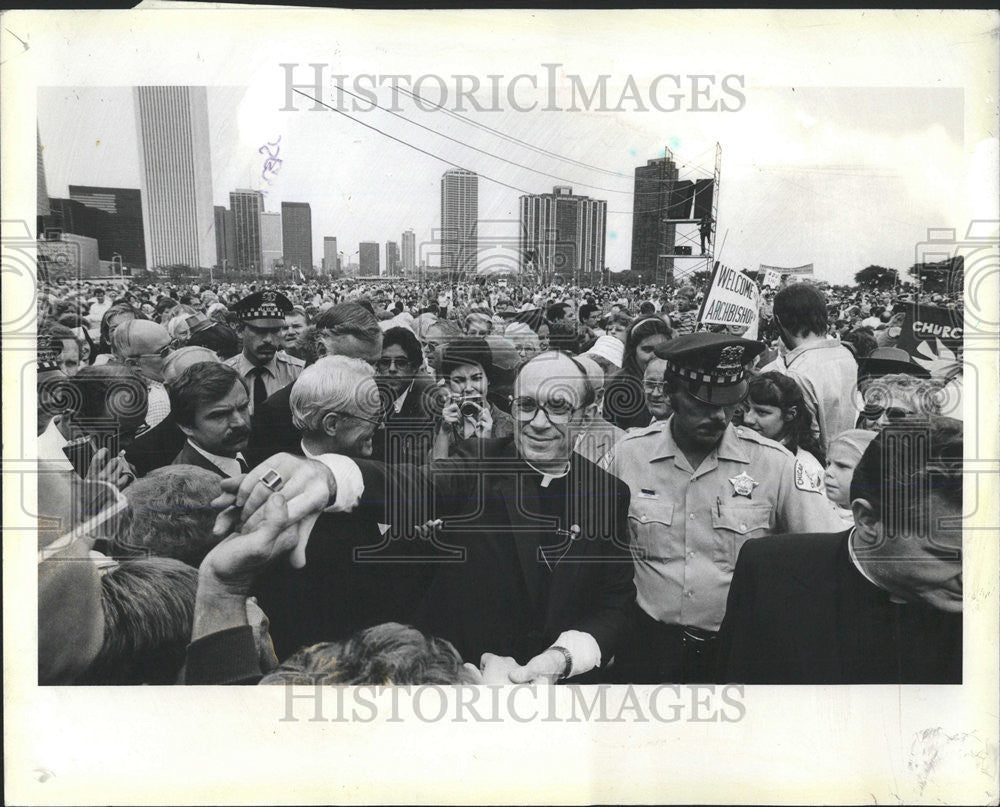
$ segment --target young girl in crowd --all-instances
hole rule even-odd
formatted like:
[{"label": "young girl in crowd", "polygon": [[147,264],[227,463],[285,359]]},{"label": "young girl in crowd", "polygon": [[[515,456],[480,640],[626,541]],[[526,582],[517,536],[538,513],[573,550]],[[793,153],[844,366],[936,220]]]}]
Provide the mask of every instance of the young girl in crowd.
[{"label": "young girl in crowd", "polygon": [[831,441],[826,462],[826,471],[824,479],[827,497],[834,505],[846,528],[855,526],[851,506],[850,488],[854,470],[871,441],[877,436],[877,432],[861,429],[852,429],[840,433]]},{"label": "young girl in crowd", "polygon": [[822,489],[825,457],[822,447],[812,433],[813,418],[805,403],[801,389],[794,379],[775,371],[770,371],[753,377],[748,386],[747,398],[743,406],[742,422],[744,426],[782,444],[792,452],[801,463],[807,476]]}]

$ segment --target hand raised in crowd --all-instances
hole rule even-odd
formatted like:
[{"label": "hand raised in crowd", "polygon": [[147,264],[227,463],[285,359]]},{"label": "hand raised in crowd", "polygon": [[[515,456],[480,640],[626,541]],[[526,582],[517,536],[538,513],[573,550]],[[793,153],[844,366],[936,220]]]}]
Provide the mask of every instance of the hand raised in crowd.
[{"label": "hand raised in crowd", "polygon": [[298,528],[299,541],[290,559],[293,566],[299,568],[305,565],[305,550],[309,535],[319,515],[336,497],[337,488],[335,479],[328,467],[321,462],[288,454],[278,454],[265,461],[245,474],[222,481],[223,493],[212,502],[213,506],[226,507],[217,519],[213,531],[214,535],[223,535],[238,529],[244,532],[257,528],[267,515],[261,508],[273,492],[263,481],[277,476],[277,484],[287,504],[288,522]]},{"label": "hand raised in crowd", "polygon": [[456,425],[460,423],[462,419],[459,403],[455,400],[450,402],[443,407],[441,415],[443,423],[452,425]]},{"label": "hand raised in crowd", "polygon": [[88,468],[86,476],[86,481],[110,483],[121,491],[135,480],[136,476],[135,470],[124,458],[124,450],[113,456],[107,448],[102,448],[95,453]]},{"label": "hand raised in crowd", "polygon": [[290,518],[285,498],[279,493],[272,493],[266,501],[255,529],[227,536],[208,553],[200,565],[192,635],[192,641],[214,632],[248,624],[247,598],[254,583],[261,572],[281,557],[294,549],[298,541],[298,533]]}]

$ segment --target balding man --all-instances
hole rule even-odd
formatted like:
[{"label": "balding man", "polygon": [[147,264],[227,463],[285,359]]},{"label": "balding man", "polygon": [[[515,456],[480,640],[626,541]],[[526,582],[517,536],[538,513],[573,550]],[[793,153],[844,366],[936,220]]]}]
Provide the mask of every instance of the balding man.
[{"label": "balding man", "polygon": [[[516,381],[512,411],[516,424],[512,438],[467,440],[458,454],[417,469],[323,454],[314,461],[288,455],[273,456],[248,474],[238,489],[243,518],[249,518],[270,493],[262,478],[279,491],[287,490],[290,510],[355,507],[392,522],[385,547],[372,561],[411,554],[408,566],[424,573],[412,613],[400,616],[426,632],[452,641],[466,660],[479,664],[487,653],[510,657],[509,681],[594,680],[616,652],[635,595],[626,522],[630,494],[626,486],[572,450],[575,439],[594,417],[595,396],[586,368],[569,356],[551,352],[538,355],[521,369]],[[443,521],[432,547],[402,537],[429,518]],[[309,541],[335,540],[314,530]],[[298,494],[311,490],[308,507]]]},{"label": "balding man", "polygon": [[146,426],[153,427],[162,421],[170,412],[168,395],[163,383],[163,366],[172,349],[172,340],[166,328],[154,322],[136,319],[126,322],[116,329],[111,339],[112,351],[117,362],[133,369],[145,380],[149,394]]}]

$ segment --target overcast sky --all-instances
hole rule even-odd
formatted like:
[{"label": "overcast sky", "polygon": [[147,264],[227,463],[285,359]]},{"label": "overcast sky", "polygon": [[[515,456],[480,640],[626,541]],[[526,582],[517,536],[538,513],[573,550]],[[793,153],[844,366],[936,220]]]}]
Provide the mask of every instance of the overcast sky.
[{"label": "overcast sky", "polygon": [[[431,241],[440,219],[440,175],[454,163],[481,174],[479,215],[485,231],[514,232],[505,222],[516,220],[519,192],[549,192],[556,183],[608,202],[606,262],[614,271],[629,268],[633,170],[670,147],[683,167],[681,177],[698,178],[712,171],[715,142],[723,146],[716,257],[736,267],[814,263],[818,277],[842,283],[870,262],[906,270],[928,228],[953,227],[964,233],[969,214],[971,156],[977,148],[966,133],[969,112],[961,64],[949,66],[937,86],[822,86],[813,79],[798,87],[794,60],[785,56],[782,82],[760,70],[766,56],[804,46],[804,28],[789,24],[761,28],[752,47],[729,28],[724,46],[757,55],[741,63],[729,50],[710,60],[670,59],[671,50],[691,53],[695,36],[720,46],[724,39],[707,25],[665,31],[659,44],[640,36],[634,46],[646,59],[629,58],[629,47],[609,63],[590,63],[580,55],[585,43],[550,39],[547,51],[511,38],[509,53],[493,40],[492,60],[477,52],[461,70],[447,58],[434,70],[429,36],[420,51],[393,51],[393,59],[363,62],[330,48],[323,99],[334,103],[333,73],[346,73],[348,90],[359,73],[421,75],[432,71],[443,77],[449,108],[455,109],[455,72],[476,75],[485,86],[490,74],[501,75],[500,111],[464,111],[466,117],[566,158],[544,155],[438,111],[421,111],[404,95],[397,102],[405,121],[384,111],[313,112],[305,98],[295,98],[301,112],[284,112],[284,74],[279,62],[297,62],[296,81],[308,81],[317,53],[291,51],[246,71],[247,83],[240,86],[210,86],[208,94],[214,203],[227,205],[230,189],[250,187],[266,191],[265,209],[278,212],[282,200],[311,203],[315,262],[322,257],[322,236],[337,236],[339,248],[350,255],[361,240],[399,240],[401,231],[412,227],[419,243]],[[68,184],[140,187],[132,94],[128,87],[40,87],[38,117],[50,196],[66,196]],[[929,57],[943,58],[943,43],[926,51],[927,30],[903,28],[883,43],[888,58],[897,83],[910,59],[916,85]],[[588,93],[606,73],[609,105],[615,107],[631,75],[640,98],[626,100],[618,111],[573,110],[572,77],[576,74]],[[816,63],[855,62],[866,38],[845,29],[815,45]],[[650,81],[662,73],[679,74],[685,83],[678,111],[657,111],[649,101]],[[712,75],[709,99],[735,107],[734,111],[694,111],[688,74]],[[270,184],[263,181],[261,146],[280,137],[282,165]],[[521,81],[513,99],[522,105],[538,102],[534,111],[513,110],[506,95],[511,79],[522,72],[533,76],[538,88]],[[353,53],[381,54],[378,31],[358,30]],[[439,101],[440,85],[425,81],[422,94]],[[380,105],[392,104],[388,82],[377,91]],[[545,63],[561,63],[553,90]],[[484,107],[493,104],[488,85],[475,96]],[[551,89],[562,111],[545,110]],[[465,27],[470,46],[485,33]],[[742,97],[720,89],[725,75]],[[143,84],[139,70],[124,75]],[[385,135],[424,149],[426,155]]]}]

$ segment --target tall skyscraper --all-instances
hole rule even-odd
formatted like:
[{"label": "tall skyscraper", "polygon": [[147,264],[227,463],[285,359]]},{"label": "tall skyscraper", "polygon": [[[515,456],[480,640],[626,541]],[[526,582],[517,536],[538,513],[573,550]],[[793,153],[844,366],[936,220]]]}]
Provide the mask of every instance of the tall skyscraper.
[{"label": "tall skyscraper", "polygon": [[235,268],[240,271],[255,274],[262,273],[264,265],[262,254],[260,217],[263,211],[263,194],[258,190],[238,189],[230,193],[230,208],[233,214],[235,229]]},{"label": "tall skyscraper", "polygon": [[415,235],[412,229],[402,233],[401,238],[402,266],[403,273],[411,273],[415,271],[416,267],[416,258]]},{"label": "tall skyscraper", "polygon": [[380,275],[379,242],[360,242],[359,247],[359,277],[376,277]]},{"label": "tall skyscraper", "polygon": [[674,253],[676,238],[676,225],[665,221],[669,217],[668,212],[671,190],[678,179],[678,168],[670,157],[647,160],[647,165],[635,167],[633,210],[633,224],[631,254],[631,271],[644,274],[644,280],[661,282],[673,274],[673,258],[662,258],[658,256]]},{"label": "tall skyscraper", "polygon": [[400,276],[399,248],[396,242],[392,241],[387,241],[385,245],[385,274],[389,276]]},{"label": "tall skyscraper", "polygon": [[[49,199],[43,157],[43,152],[40,140],[40,134],[36,127],[37,153],[36,180],[37,190],[36,213],[36,217],[44,217],[49,215],[50,211]],[[41,237],[42,233],[40,231],[37,236]]]},{"label": "tall skyscraper", "polygon": [[286,267],[290,269],[294,267],[304,272],[311,272],[313,268],[313,261],[311,215],[311,209],[309,203],[297,202],[282,202],[281,207],[282,235],[282,245]]},{"label": "tall skyscraper", "polygon": [[185,86],[142,86],[134,88],[141,175],[141,195],[146,267],[153,268],[181,264],[193,267],[213,267],[216,263],[216,251],[206,88]]},{"label": "tall skyscraper", "polygon": [[69,185],[70,200],[92,209],[102,211],[108,215],[100,218],[102,225],[98,231],[79,233],[95,238],[98,243],[100,261],[112,261],[114,255],[120,255],[123,264],[130,268],[146,268],[146,257],[141,196],[139,189],[113,188]]},{"label": "tall skyscraper", "polygon": [[[263,264],[263,274],[268,275],[274,274],[274,269],[283,263],[282,221],[282,215],[277,213],[260,212],[261,252]],[[295,280],[300,276],[295,272]]]},{"label": "tall skyscraper", "polygon": [[233,270],[237,268],[236,247],[236,233],[234,212],[223,206],[214,206],[217,259],[217,266],[224,271]]},{"label": "tall skyscraper", "polygon": [[462,169],[454,169],[445,172],[441,181],[441,269],[450,278],[465,275],[474,275],[477,269],[478,249],[477,223],[478,219],[478,177],[475,173]]},{"label": "tall skyscraper", "polygon": [[339,261],[339,257],[336,237],[325,236],[323,242],[324,251],[323,262],[323,270],[324,274],[333,276],[340,270]]},{"label": "tall skyscraper", "polygon": [[604,269],[606,230],[607,202],[573,194],[572,188],[567,186],[555,186],[552,193],[521,196],[519,247],[521,272],[532,266],[546,282],[551,282],[553,275],[559,274],[566,280],[577,282],[590,282]]}]

